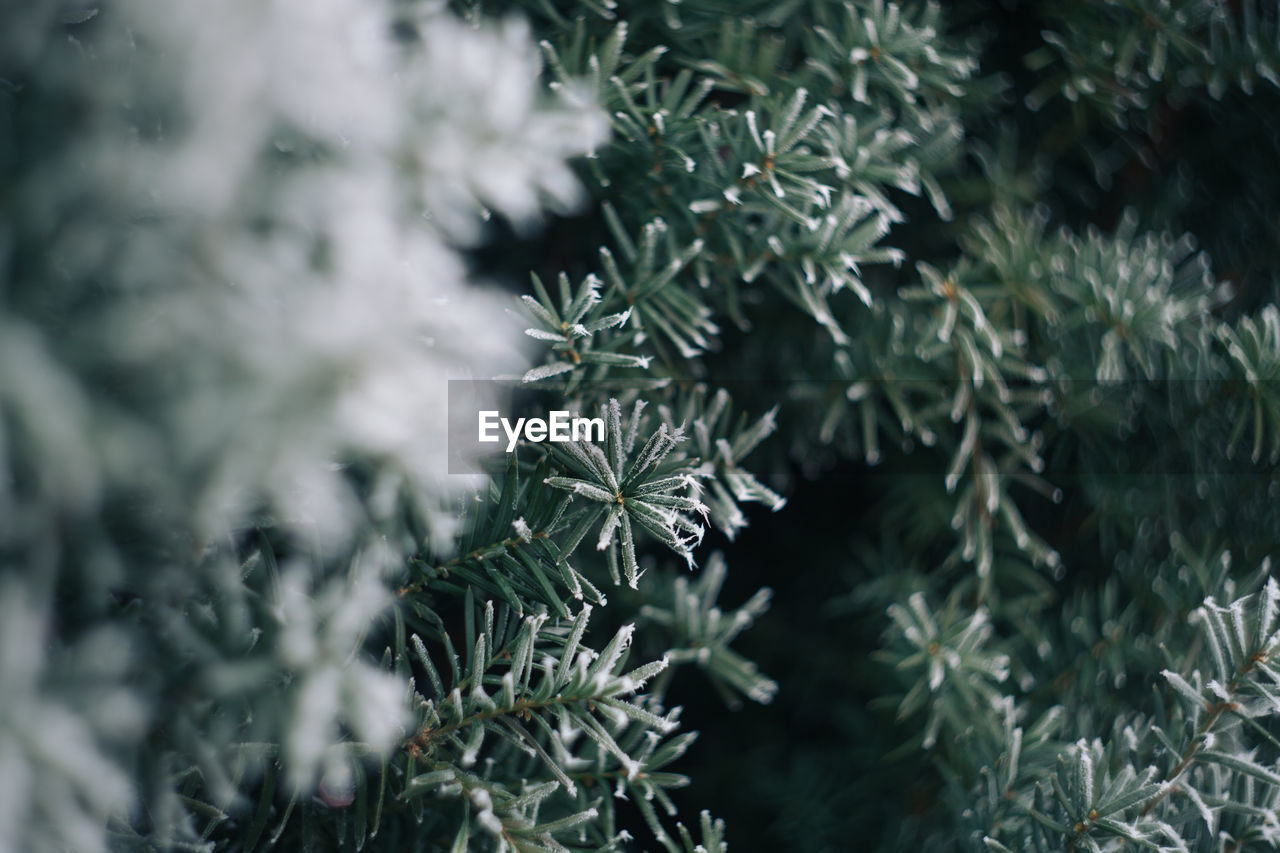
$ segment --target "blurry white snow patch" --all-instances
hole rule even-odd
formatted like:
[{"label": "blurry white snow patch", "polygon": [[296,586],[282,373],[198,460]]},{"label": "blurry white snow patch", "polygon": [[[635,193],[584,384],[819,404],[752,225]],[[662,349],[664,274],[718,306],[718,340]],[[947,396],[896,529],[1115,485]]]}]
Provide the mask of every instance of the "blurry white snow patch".
[{"label": "blurry white snow patch", "polygon": [[[446,476],[447,378],[485,378],[527,369],[519,328],[500,307],[506,299],[470,281],[457,247],[476,241],[489,209],[527,227],[545,204],[568,207],[581,197],[567,160],[604,141],[608,123],[596,106],[542,89],[537,52],[525,25],[513,19],[471,28],[434,5],[416,23],[421,41],[393,38],[391,0],[230,0],[217,4],[123,0],[100,8],[37,0],[0,11],[0,74],[18,96],[45,99],[56,116],[75,116],[52,132],[21,126],[30,155],[1,199],[0,242],[6,297],[0,305],[0,549],[28,560],[0,593],[0,849],[100,849],[105,816],[123,814],[134,800],[125,767],[140,745],[145,715],[179,713],[145,706],[124,686],[153,641],[138,625],[94,636],[91,648],[47,636],[56,614],[34,580],[60,572],[127,590],[166,589],[199,589],[200,550],[262,509],[309,543],[321,562],[370,539],[369,515],[392,501],[361,507],[342,466],[356,461],[375,473],[374,494],[414,491],[430,529],[448,531],[459,482]],[[307,786],[327,767],[344,728],[378,749],[391,748],[405,720],[403,686],[356,654],[364,632],[390,600],[383,570],[401,559],[396,546],[367,552],[349,576],[327,578],[310,566],[285,567],[277,606],[284,637],[272,653],[291,667],[289,723],[278,733],[292,782]],[[108,500],[145,520],[145,531],[171,531],[162,563],[133,564],[107,545],[99,519]],[[74,560],[59,555],[55,532],[79,525],[89,532]],[[82,678],[76,655],[97,667]],[[110,582],[93,572],[112,565]]]}]

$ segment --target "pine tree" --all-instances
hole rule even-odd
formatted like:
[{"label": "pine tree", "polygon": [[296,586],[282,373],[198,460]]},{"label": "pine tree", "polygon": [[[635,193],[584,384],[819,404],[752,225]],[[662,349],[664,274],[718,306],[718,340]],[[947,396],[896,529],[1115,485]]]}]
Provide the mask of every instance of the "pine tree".
[{"label": "pine tree", "polygon": [[[357,0],[91,5],[40,0],[0,13],[0,851],[347,849],[456,850],[742,849],[991,851],[1264,850],[1280,846],[1280,586],[1270,573],[1280,524],[1280,321],[1274,180],[1280,125],[1280,6],[1271,0],[1109,0],[1089,3],[772,0]],[[481,454],[449,423],[459,387],[512,420],[560,410],[600,420],[602,434]]]}]

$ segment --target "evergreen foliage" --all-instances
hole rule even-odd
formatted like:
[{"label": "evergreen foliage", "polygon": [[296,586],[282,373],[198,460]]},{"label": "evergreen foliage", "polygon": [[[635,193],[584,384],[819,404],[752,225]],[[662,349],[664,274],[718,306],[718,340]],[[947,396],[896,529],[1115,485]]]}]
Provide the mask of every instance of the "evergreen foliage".
[{"label": "evergreen foliage", "polygon": [[[1108,0],[1086,3],[883,0],[234,0],[220,5],[36,1],[0,13],[0,851],[355,849],[359,850],[854,849],[949,851],[1267,850],[1280,846],[1280,589],[1271,572],[1280,524],[1280,201],[1273,191],[1280,134],[1280,6],[1272,0]],[[516,417],[560,409],[602,419],[603,439],[519,445],[448,474],[447,380],[504,376],[519,394],[481,383],[490,405]]]}]

